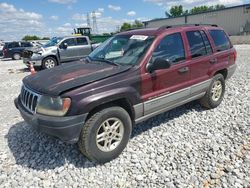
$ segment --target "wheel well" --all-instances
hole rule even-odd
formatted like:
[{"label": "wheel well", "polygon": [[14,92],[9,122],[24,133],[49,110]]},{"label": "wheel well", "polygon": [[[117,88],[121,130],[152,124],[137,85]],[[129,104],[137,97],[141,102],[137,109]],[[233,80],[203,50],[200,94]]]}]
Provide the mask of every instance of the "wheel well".
[{"label": "wheel well", "polygon": [[131,118],[132,122],[134,122],[135,114],[132,106],[130,102],[126,99],[119,99],[117,100],[116,100],[106,103],[100,105],[91,110],[88,115],[87,118],[88,119],[94,114],[97,112],[102,110],[103,109],[115,106],[118,106],[122,108],[127,111]]},{"label": "wheel well", "polygon": [[225,80],[227,77],[228,73],[227,69],[224,69],[222,70],[217,71],[214,75],[218,74],[222,74]]},{"label": "wheel well", "polygon": [[54,55],[48,55],[50,56],[45,56],[47,57],[43,58],[42,63],[46,58],[51,57],[55,59],[58,66],[58,58]]}]

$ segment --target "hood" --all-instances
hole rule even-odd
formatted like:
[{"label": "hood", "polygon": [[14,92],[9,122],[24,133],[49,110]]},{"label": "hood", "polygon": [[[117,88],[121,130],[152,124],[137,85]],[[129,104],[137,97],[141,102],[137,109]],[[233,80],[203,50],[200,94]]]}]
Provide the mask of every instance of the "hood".
[{"label": "hood", "polygon": [[130,66],[115,66],[104,63],[95,62],[87,63],[82,61],[73,62],[64,64],[56,67],[52,69],[42,71],[32,75],[27,76],[23,80],[24,85],[29,88],[40,93],[45,94],[56,96],[60,95],[61,93],[74,88],[88,84],[92,82],[100,80],[117,74],[126,71],[130,69]]}]

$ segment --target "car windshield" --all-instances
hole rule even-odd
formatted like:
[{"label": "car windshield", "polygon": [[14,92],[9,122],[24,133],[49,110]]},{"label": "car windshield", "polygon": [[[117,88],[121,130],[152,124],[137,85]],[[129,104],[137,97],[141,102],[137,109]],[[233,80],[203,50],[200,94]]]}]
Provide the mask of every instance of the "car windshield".
[{"label": "car windshield", "polygon": [[44,47],[49,47],[57,45],[63,38],[61,37],[54,37],[50,39],[47,43],[42,46]]},{"label": "car windshield", "polygon": [[96,61],[100,60],[98,61],[110,62],[114,64],[125,65],[134,65],[138,64],[140,60],[144,55],[149,47],[152,43],[155,37],[154,36],[136,35],[119,35],[112,37],[104,42],[104,43],[94,50],[89,56],[90,60]]}]

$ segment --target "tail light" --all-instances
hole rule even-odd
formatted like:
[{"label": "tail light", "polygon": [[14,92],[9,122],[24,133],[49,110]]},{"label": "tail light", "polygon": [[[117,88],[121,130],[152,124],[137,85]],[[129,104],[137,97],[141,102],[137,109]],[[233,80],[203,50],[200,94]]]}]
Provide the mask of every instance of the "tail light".
[{"label": "tail light", "polygon": [[236,62],[237,56],[237,52],[234,48],[234,55],[233,53],[234,57],[234,64]]},{"label": "tail light", "polygon": [[3,48],[3,52],[5,55],[8,51],[9,50],[5,48],[4,50]]}]

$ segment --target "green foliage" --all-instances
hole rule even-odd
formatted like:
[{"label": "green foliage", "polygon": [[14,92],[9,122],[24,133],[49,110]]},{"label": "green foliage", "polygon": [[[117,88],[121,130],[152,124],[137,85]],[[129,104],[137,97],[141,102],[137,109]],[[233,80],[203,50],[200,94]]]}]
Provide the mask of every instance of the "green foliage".
[{"label": "green foliage", "polygon": [[172,17],[182,16],[181,15],[183,14],[183,6],[181,5],[177,6],[172,6],[170,10],[170,13]]},{"label": "green foliage", "polygon": [[41,38],[35,35],[31,36],[33,35],[27,35],[23,37],[22,40],[27,41],[40,40],[49,40],[50,38],[49,37],[45,37]]},{"label": "green foliage", "polygon": [[183,15],[193,14],[200,13],[208,11],[215,10],[224,9],[225,7],[225,5],[217,4],[218,5],[210,6],[209,7],[205,5],[203,6],[198,6],[191,8],[193,9],[187,10],[184,11],[182,5],[176,6],[172,6],[170,10],[170,15],[166,10],[165,13],[166,17],[175,17]]},{"label": "green foliage", "polygon": [[123,24],[120,29],[120,31],[125,31],[131,29],[142,28],[144,26],[143,23],[137,20],[135,20],[134,23],[131,24],[126,22],[124,23]]},{"label": "green foliage", "polygon": [[42,40],[50,40],[50,38],[48,37],[43,37]]}]

